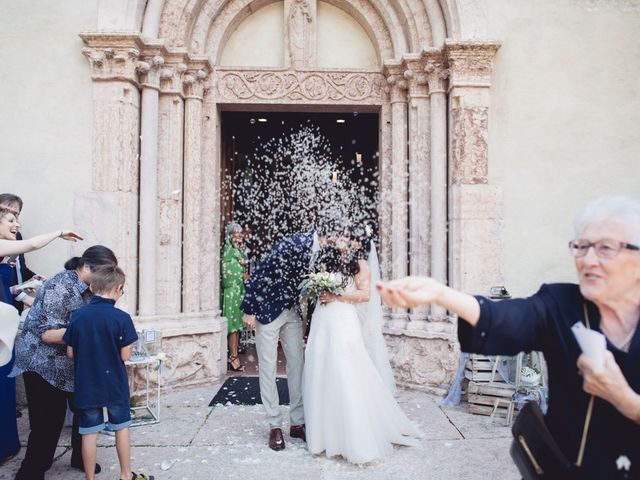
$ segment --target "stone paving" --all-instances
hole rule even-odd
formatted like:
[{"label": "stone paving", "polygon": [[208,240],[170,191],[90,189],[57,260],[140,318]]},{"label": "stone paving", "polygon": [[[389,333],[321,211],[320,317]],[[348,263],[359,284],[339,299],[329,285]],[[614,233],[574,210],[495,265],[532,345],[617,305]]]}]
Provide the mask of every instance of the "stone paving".
[{"label": "stone paving", "polygon": [[[261,406],[207,406],[220,386],[163,394],[160,424],[132,428],[132,464],[134,469],[164,480],[211,479],[265,480],[276,479],[329,480],[492,479],[520,479],[509,457],[510,432],[502,420],[466,413],[466,406],[441,408],[439,398],[415,391],[400,391],[398,400],[409,417],[420,425],[425,435],[419,447],[397,447],[393,455],[367,466],[356,466],[339,459],[308,455],[303,442],[286,436],[287,448],[280,452],[273,452],[267,446],[267,431]],[[65,426],[56,455],[56,459],[46,479],[79,480],[85,478],[83,474],[69,468],[70,452],[70,429]],[[96,478],[100,480],[115,480],[120,476],[113,436],[99,435],[98,460],[104,470]],[[12,479],[24,454],[24,447],[18,456],[0,468],[0,480]],[[21,441],[26,442],[28,427],[26,409],[19,423]]]}]

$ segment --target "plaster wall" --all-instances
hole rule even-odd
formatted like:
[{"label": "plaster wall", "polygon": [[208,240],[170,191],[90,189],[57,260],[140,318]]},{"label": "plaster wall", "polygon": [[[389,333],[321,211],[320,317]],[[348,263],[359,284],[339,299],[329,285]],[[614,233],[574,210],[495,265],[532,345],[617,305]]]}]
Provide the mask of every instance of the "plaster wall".
[{"label": "plaster wall", "polygon": [[[97,2],[90,0],[69,0],[62,2],[43,2],[35,0],[22,0],[18,2],[0,1],[0,62],[3,66],[0,76],[0,166],[0,191],[16,193],[23,198],[25,205],[21,219],[24,237],[63,228],[74,229],[73,216],[74,194],[91,190],[92,106],[92,83],[87,62],[81,53],[83,44],[77,33],[96,28]],[[48,276],[62,269],[62,265],[72,254],[72,247],[70,243],[57,240],[43,249],[26,256],[31,269]],[[85,242],[77,244],[77,250],[88,247]]]},{"label": "plaster wall", "polygon": [[317,57],[318,67],[325,68],[354,68],[375,69],[379,68],[376,52],[371,41],[363,28],[347,13],[325,2],[318,2],[317,17],[318,21],[317,32]]},{"label": "plaster wall", "polygon": [[513,295],[533,294],[542,282],[575,281],[574,266],[566,246],[573,235],[573,216],[588,200],[600,195],[617,193],[640,194],[640,160],[638,156],[640,141],[640,61],[640,2],[563,0],[551,2],[532,2],[528,0],[494,0],[488,3],[491,37],[502,40],[502,46],[496,55],[492,80],[489,131],[489,182],[502,188],[504,197],[504,283]]},{"label": "plaster wall", "polygon": [[244,20],[230,37],[224,48],[220,62],[221,66],[284,67],[284,2],[275,2],[258,10]]}]

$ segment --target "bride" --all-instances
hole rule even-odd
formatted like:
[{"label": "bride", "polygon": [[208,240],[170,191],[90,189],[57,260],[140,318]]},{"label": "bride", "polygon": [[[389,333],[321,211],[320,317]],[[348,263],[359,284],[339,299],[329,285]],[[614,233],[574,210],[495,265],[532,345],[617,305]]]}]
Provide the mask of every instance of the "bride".
[{"label": "bride", "polygon": [[[376,326],[375,301],[371,301],[371,270],[362,252],[369,252],[369,241],[365,239],[358,249],[325,247],[318,258],[328,271],[339,273],[343,279],[344,291],[338,295],[323,292],[312,317],[311,328],[306,348],[303,381],[303,392],[307,442],[309,452],[316,455],[326,451],[327,458],[339,455],[356,464],[367,463],[393,453],[393,444],[415,446],[421,434],[401,410],[393,395],[395,388],[380,328],[381,314],[379,299],[376,297],[380,318]],[[371,257],[376,257],[374,248]]]}]

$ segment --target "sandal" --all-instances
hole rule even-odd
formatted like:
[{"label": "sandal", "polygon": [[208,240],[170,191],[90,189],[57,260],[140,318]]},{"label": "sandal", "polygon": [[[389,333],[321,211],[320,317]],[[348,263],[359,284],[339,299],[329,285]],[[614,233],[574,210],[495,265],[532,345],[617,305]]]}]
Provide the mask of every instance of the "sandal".
[{"label": "sandal", "polygon": [[154,476],[150,476],[144,475],[146,474],[132,472],[131,480],[154,480]]},{"label": "sandal", "polygon": [[245,368],[241,363],[238,367],[234,367],[232,363],[239,359],[238,358],[237,356],[229,356],[228,361],[228,369],[235,372],[244,372]]}]

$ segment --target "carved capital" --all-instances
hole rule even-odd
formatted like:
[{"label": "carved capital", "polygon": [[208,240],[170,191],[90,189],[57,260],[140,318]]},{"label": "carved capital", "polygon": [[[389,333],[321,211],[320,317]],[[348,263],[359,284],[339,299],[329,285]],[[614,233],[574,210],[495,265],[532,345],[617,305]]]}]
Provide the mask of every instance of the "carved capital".
[{"label": "carved capital", "polygon": [[187,64],[180,62],[173,64],[167,64],[162,68],[161,68],[159,73],[160,79],[160,89],[161,93],[171,93],[181,95],[183,94],[183,76],[187,70]]},{"label": "carved capital", "polygon": [[407,101],[406,97],[408,86],[409,88],[408,82],[405,76],[405,65],[400,61],[389,61],[385,63],[384,72],[389,88],[390,99],[391,103],[403,102]]},{"label": "carved capital", "polygon": [[159,70],[160,89],[161,93],[183,95],[183,88],[182,77],[187,72],[188,68],[187,64],[189,60],[186,50],[180,49],[174,50],[165,50],[163,56],[165,61]]},{"label": "carved capital", "polygon": [[202,99],[205,94],[206,84],[205,82],[212,71],[208,58],[188,58],[186,65],[186,70],[182,77],[182,81],[185,98],[189,98]]},{"label": "carved capital", "polygon": [[451,87],[470,85],[475,86],[488,86],[490,85],[493,62],[494,57],[500,46],[500,42],[481,42],[471,41],[457,42],[447,41],[445,45],[446,60],[449,67],[451,77],[450,82]]},{"label": "carved capital", "polygon": [[442,51],[435,49],[429,49],[422,52],[423,66],[423,70],[428,79],[429,91],[430,94],[437,93],[446,93],[446,81],[449,75]]},{"label": "carved capital", "polygon": [[185,98],[191,98],[202,99],[204,95],[205,81],[208,75],[208,73],[200,68],[199,70],[188,70],[182,77]]},{"label": "carved capital", "polygon": [[143,88],[146,87],[159,90],[160,86],[160,81],[161,71],[165,61],[164,57],[157,55],[151,57],[147,57],[142,61],[137,62],[136,69],[139,75],[139,80]]},{"label": "carved capital", "polygon": [[428,76],[424,72],[423,62],[420,54],[407,54],[403,59],[403,64],[406,69],[403,73],[404,79],[408,82],[409,96],[412,97],[422,97],[427,95]]},{"label": "carved capital", "polygon": [[392,75],[387,78],[387,82],[389,86],[390,99],[391,103],[406,102],[407,100],[407,95],[408,83],[404,77],[404,73],[403,75]]},{"label": "carved capital", "polygon": [[86,45],[82,52],[90,63],[92,78],[97,81],[122,80],[130,82],[138,87],[138,78],[136,68],[141,55],[141,51],[144,46],[141,37],[136,34],[115,34],[93,33],[85,33],[80,35]]}]

